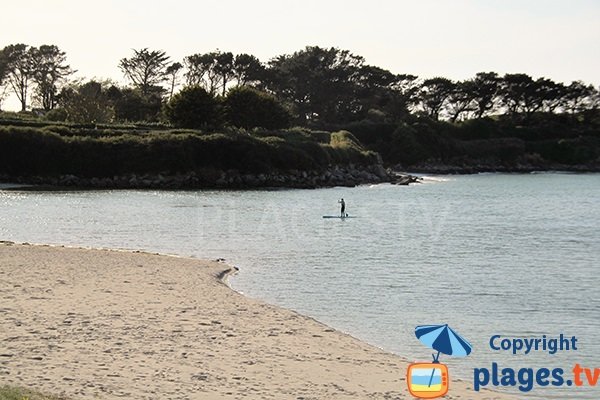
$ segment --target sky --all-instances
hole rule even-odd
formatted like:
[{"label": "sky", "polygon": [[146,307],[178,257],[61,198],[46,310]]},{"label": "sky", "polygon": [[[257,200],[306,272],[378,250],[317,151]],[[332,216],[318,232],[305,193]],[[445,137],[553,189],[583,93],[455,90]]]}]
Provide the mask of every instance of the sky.
[{"label": "sky", "polygon": [[[118,82],[126,82],[118,66],[119,59],[131,56],[134,49],[164,50],[174,61],[182,61],[185,56],[216,50],[253,54],[264,62],[278,55],[292,53],[307,46],[338,47],[364,57],[367,63],[398,73],[409,73],[424,78],[442,76],[457,80],[467,79],[482,71],[494,71],[501,74],[521,72],[568,83],[576,79],[600,86],[600,0],[393,0],[347,1],[228,0],[212,1],[194,0],[101,0],[8,0],[3,3],[0,18],[0,47],[18,43],[33,45],[54,44],[67,53],[68,62],[80,78],[109,78]],[[17,103],[10,99],[2,104],[3,109],[16,109]]]}]

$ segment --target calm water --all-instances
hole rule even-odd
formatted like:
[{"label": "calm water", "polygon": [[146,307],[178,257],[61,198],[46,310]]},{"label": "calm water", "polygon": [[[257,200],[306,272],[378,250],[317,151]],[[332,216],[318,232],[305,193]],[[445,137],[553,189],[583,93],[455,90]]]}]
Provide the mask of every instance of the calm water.
[{"label": "calm water", "polygon": [[[248,295],[298,311],[411,360],[429,360],[431,353],[413,335],[415,325],[447,322],[473,344],[474,352],[464,360],[442,355],[441,360],[449,364],[451,376],[472,380],[473,368],[490,367],[493,360],[502,367],[561,367],[569,371],[576,362],[588,367],[600,367],[600,274],[600,175],[540,174],[534,175],[484,175],[431,178],[424,184],[407,187],[383,185],[315,190],[264,191],[121,191],[43,192],[0,191],[0,240],[149,250],[203,258],[222,257],[242,270],[231,281],[232,287]],[[577,336],[579,350],[551,355],[541,351],[528,356],[492,351],[487,343],[492,335],[537,337],[561,334]],[[599,398],[600,390],[544,390],[536,388],[525,398]],[[339,197],[346,199],[348,212],[359,218],[345,220],[320,218],[325,214],[337,214]]]}]

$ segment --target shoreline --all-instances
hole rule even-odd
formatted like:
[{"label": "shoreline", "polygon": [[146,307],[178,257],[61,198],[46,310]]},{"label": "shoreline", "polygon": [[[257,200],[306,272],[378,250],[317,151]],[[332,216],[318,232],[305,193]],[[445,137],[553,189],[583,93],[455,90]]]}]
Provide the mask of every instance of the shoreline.
[{"label": "shoreline", "polygon": [[[5,344],[0,359],[0,385],[15,385],[73,399],[97,396],[102,399],[127,398],[243,398],[343,398],[352,399],[375,398],[410,398],[404,381],[408,360],[361,341],[309,317],[246,296],[232,289],[227,280],[236,268],[221,262],[139,251],[24,244],[0,242],[0,274],[8,287],[0,292],[0,343]],[[448,399],[511,399],[511,395],[489,391],[473,392],[468,382],[453,380]]]},{"label": "shoreline", "polygon": [[73,189],[158,189],[173,190],[218,189],[230,190],[243,189],[289,188],[308,189],[340,186],[353,187],[362,184],[389,182],[401,182],[407,180],[407,176],[398,176],[384,169],[381,164],[361,165],[349,164],[344,166],[334,165],[324,169],[306,170],[275,171],[270,173],[259,173],[241,172],[237,170],[222,170],[207,168],[180,173],[131,173],[126,175],[86,177],[69,174],[53,176],[14,176],[0,173],[0,182],[8,182],[31,187],[38,187]]},{"label": "shoreline", "polygon": [[556,165],[544,167],[524,166],[465,166],[434,164],[407,167],[397,166],[377,171],[349,170],[340,169],[334,174],[330,171],[323,172],[309,171],[304,178],[301,172],[291,174],[257,175],[249,174],[228,176],[227,180],[209,182],[199,179],[195,173],[172,176],[164,175],[132,175],[110,178],[81,178],[70,175],[55,177],[13,177],[0,174],[0,190],[53,191],[120,190],[164,190],[168,191],[207,190],[279,190],[302,189],[319,189],[337,187],[351,187],[387,183],[400,186],[421,183],[423,176],[430,175],[449,175],[506,174],[524,175],[535,174],[593,174],[600,173],[600,166],[577,166]]},{"label": "shoreline", "polygon": [[538,165],[528,164],[503,165],[501,164],[472,164],[470,165],[434,163],[423,163],[408,167],[396,166],[391,169],[401,171],[410,171],[417,174],[461,175],[468,175],[484,173],[534,174],[539,173],[596,173],[600,172],[600,165],[596,164],[579,164],[575,165],[557,164]]}]

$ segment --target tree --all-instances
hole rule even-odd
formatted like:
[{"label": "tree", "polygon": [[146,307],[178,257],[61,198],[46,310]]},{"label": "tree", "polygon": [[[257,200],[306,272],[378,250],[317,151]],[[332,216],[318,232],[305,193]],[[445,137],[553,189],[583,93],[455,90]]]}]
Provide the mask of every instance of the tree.
[{"label": "tree", "polygon": [[534,113],[540,111],[546,102],[552,99],[553,83],[545,78],[540,78],[535,80],[526,74],[506,74],[503,79],[501,84],[500,91],[503,103],[505,104],[513,118],[519,113],[525,114],[525,122],[529,121]]},{"label": "tree", "polygon": [[566,89],[564,97],[564,106],[566,111],[574,115],[582,112],[587,109],[592,100],[597,93],[596,89],[591,85],[587,85],[580,81],[573,81]]},{"label": "tree", "polygon": [[69,65],[66,65],[66,54],[54,45],[43,45],[36,49],[32,52],[33,71],[33,79],[37,85],[36,89],[36,93],[40,103],[44,110],[50,110],[54,108],[57,103],[58,85],[66,80],[73,72]]},{"label": "tree", "polygon": [[246,54],[239,54],[234,57],[232,53],[228,52],[223,53],[218,50],[210,53],[191,55],[185,58],[184,63],[187,69],[186,75],[186,82],[188,86],[202,86],[209,92],[215,94],[219,89],[225,95],[228,84],[234,79],[239,86],[258,83],[264,76],[265,68],[256,57]]},{"label": "tree", "polygon": [[29,87],[35,71],[33,62],[34,48],[24,44],[8,45],[3,50],[8,81],[10,85],[21,104],[21,111],[25,111],[27,107],[27,99]]},{"label": "tree", "polygon": [[146,48],[139,50],[134,50],[134,55],[130,58],[124,58],[120,60],[119,67],[127,78],[131,80],[135,87],[140,88],[142,95],[147,95],[152,87],[160,86],[167,78],[167,74],[166,70],[169,63],[169,58],[164,51],[150,51]]},{"label": "tree", "polygon": [[226,53],[217,52],[216,54],[214,67],[217,74],[220,78],[221,82],[222,95],[225,96],[228,82],[234,77],[234,55],[230,52],[224,52]]},{"label": "tree", "polygon": [[538,79],[540,95],[543,106],[543,110],[549,113],[553,113],[559,108],[563,105],[567,89],[563,83],[557,83],[549,79],[543,78]]},{"label": "tree", "polygon": [[410,74],[397,74],[397,80],[393,86],[393,90],[390,105],[390,114],[395,117],[396,120],[401,120],[407,116],[410,112],[414,110],[416,105],[420,102],[419,95],[420,87],[418,83],[418,77]]},{"label": "tree", "polygon": [[2,109],[2,104],[3,102],[6,98],[8,94],[8,89],[6,86],[0,85],[0,112]]},{"label": "tree", "polygon": [[211,94],[215,94],[217,90],[220,81],[220,77],[216,69],[216,60],[218,53],[216,52],[210,52],[212,53],[190,55],[183,60],[187,70],[186,76],[187,86],[198,86],[202,87]]},{"label": "tree", "polygon": [[4,52],[3,48],[0,52],[0,111],[2,103],[6,96],[7,92],[7,88],[5,82],[7,78],[8,72],[8,66],[6,58]]},{"label": "tree", "polygon": [[8,73],[8,66],[6,58],[4,51],[4,49],[0,50],[0,86],[2,86],[3,85]]},{"label": "tree", "polygon": [[221,52],[219,50],[204,54],[196,54],[186,57],[184,61],[187,68],[186,78],[188,86],[203,86],[209,93],[216,94],[219,89],[224,97],[228,84],[233,80],[240,71],[235,71],[235,60],[232,52]]},{"label": "tree", "polygon": [[220,115],[219,104],[216,98],[200,86],[193,86],[187,87],[178,93],[169,101],[165,107],[165,114],[170,122],[179,127],[196,129],[216,127],[220,122]]},{"label": "tree", "polygon": [[459,118],[461,114],[472,111],[476,111],[477,109],[475,102],[474,95],[473,97],[475,83],[471,80],[457,82],[447,98],[447,106],[446,106],[449,116],[450,121],[454,123]]},{"label": "tree", "polygon": [[582,120],[585,123],[595,123],[597,127],[600,122],[600,87],[596,88],[591,85],[591,93],[588,99],[586,109],[583,111]]},{"label": "tree", "polygon": [[264,67],[257,57],[247,54],[237,54],[233,64],[233,74],[238,86],[245,86],[260,81],[264,76]]},{"label": "tree", "polygon": [[435,120],[439,120],[439,115],[447,100],[454,90],[456,86],[454,82],[446,78],[440,77],[428,79],[421,84],[419,95],[421,101],[421,105],[424,112],[430,117]]},{"label": "tree", "polygon": [[355,116],[365,117],[368,113],[382,117],[397,115],[398,100],[400,96],[399,86],[404,78],[387,70],[375,66],[365,65],[358,70],[356,81],[356,96],[360,105]]},{"label": "tree", "polygon": [[239,86],[230,90],[225,98],[224,103],[226,118],[228,122],[237,127],[249,129],[256,127],[261,127],[269,129],[276,129],[289,127],[291,116],[288,110],[283,107],[273,96],[250,87]]},{"label": "tree", "polygon": [[471,87],[473,99],[477,106],[475,113],[476,118],[482,118],[487,113],[494,109],[496,96],[497,96],[499,88],[500,79],[496,72],[478,72],[472,82],[474,83]]},{"label": "tree", "polygon": [[147,122],[152,122],[157,121],[160,115],[162,107],[162,96],[163,88],[154,86],[148,89],[147,95],[142,94],[141,90],[137,88],[121,88],[113,85],[107,89],[107,95],[114,109],[115,118],[120,121]]},{"label": "tree", "polygon": [[364,63],[363,58],[352,54],[348,51],[335,48],[326,49],[315,46],[310,46],[302,50],[289,55],[283,55],[276,58],[271,61],[265,78],[266,82],[266,88],[280,99],[291,105],[300,123],[316,121],[330,123],[336,123],[351,120],[363,109],[356,96],[357,83],[361,68]]},{"label": "tree", "polygon": [[182,64],[178,62],[175,62],[168,66],[165,72],[169,77],[170,84],[169,101],[172,97],[174,92],[175,87],[178,83],[177,79],[179,71],[183,68]]},{"label": "tree", "polygon": [[68,121],[79,123],[104,123],[111,122],[114,116],[114,111],[105,88],[105,84],[93,80],[84,84],[67,87],[62,90],[61,95],[61,103],[62,107],[66,112]]}]

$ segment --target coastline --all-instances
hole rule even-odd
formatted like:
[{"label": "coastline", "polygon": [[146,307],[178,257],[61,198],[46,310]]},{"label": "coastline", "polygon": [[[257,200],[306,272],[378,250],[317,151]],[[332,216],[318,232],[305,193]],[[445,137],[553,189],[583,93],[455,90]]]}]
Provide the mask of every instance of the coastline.
[{"label": "coastline", "polygon": [[37,187],[59,189],[154,189],[177,190],[214,189],[234,190],[239,189],[290,188],[308,189],[340,186],[353,187],[361,184],[365,184],[400,181],[407,177],[399,177],[386,171],[381,164],[376,164],[365,166],[351,164],[346,166],[333,166],[323,170],[293,171],[278,171],[270,173],[251,173],[234,170],[203,169],[184,173],[172,174],[165,173],[151,174],[131,174],[109,177],[84,177],[72,175],[48,176],[22,176],[0,175],[0,182],[10,182],[31,187]]},{"label": "coastline", "polygon": [[426,163],[419,164],[404,168],[401,166],[395,166],[393,170],[404,171],[411,171],[411,173],[420,174],[455,175],[467,175],[483,173],[509,173],[520,174],[543,173],[596,173],[600,172],[600,164],[579,164],[575,165],[557,164],[508,164],[506,165],[499,163],[461,164]]},{"label": "coastline", "polygon": [[[227,276],[236,268],[220,262],[134,251],[19,244],[0,242],[0,276],[7,283],[0,293],[0,341],[3,345],[0,360],[0,386],[5,384],[25,387],[73,399],[97,396],[102,399],[123,398],[234,398],[289,399],[338,398],[353,399],[376,398],[410,398],[404,382],[408,361],[329,327],[309,317],[247,297],[231,289],[226,283]],[[509,399],[513,396],[488,391],[473,392],[469,383],[453,380],[448,399]]]},{"label": "coastline", "polygon": [[63,175],[55,177],[30,176],[25,177],[0,174],[0,190],[68,191],[87,190],[245,190],[312,189],[339,187],[349,187],[385,183],[402,186],[421,182],[423,175],[453,175],[498,174],[570,173],[575,174],[600,173],[600,165],[571,165],[557,164],[540,166],[530,165],[496,165],[488,164],[468,165],[427,163],[404,167],[400,165],[386,168],[379,164],[365,167],[336,167],[323,171],[297,171],[268,174],[242,174],[237,171],[215,171],[193,172],[175,175],[157,174],[132,174],[107,178],[83,178],[72,175]]}]

